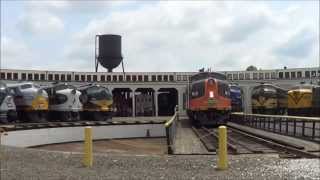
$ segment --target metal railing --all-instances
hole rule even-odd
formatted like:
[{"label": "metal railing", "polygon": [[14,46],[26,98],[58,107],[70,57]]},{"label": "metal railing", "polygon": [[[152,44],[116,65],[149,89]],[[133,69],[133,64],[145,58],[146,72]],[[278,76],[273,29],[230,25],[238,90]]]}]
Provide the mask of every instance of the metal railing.
[{"label": "metal railing", "polygon": [[236,123],[272,132],[285,135],[296,137],[317,142],[320,142],[320,117],[308,117],[292,116],[272,115],[254,114],[236,113],[232,113],[231,116],[230,121]]},{"label": "metal railing", "polygon": [[168,151],[168,154],[174,154],[175,148],[175,143],[177,128],[177,126],[179,118],[178,110],[178,106],[175,107],[175,112],[173,116],[165,123],[166,135]]}]

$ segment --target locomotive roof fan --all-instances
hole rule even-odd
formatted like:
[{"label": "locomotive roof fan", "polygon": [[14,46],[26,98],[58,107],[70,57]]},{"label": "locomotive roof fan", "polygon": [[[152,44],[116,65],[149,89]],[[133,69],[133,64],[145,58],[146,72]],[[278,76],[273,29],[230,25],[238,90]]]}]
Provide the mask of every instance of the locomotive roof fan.
[{"label": "locomotive roof fan", "polygon": [[109,34],[106,34],[102,35],[96,35],[95,40],[95,72],[97,72],[99,63],[110,72],[112,72],[112,69],[116,68],[121,62],[122,64],[123,73],[124,73],[123,56],[122,58],[121,47],[121,36],[119,35]]}]

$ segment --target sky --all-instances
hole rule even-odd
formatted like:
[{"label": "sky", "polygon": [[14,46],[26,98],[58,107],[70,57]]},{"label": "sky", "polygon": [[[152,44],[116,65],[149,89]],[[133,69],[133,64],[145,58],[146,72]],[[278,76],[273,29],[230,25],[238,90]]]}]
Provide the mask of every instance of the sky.
[{"label": "sky", "polygon": [[[260,69],[269,69],[309,67],[318,67],[320,63],[319,52],[319,0],[299,1],[219,1],[133,1],[91,1],[79,0],[37,1],[1,0],[1,68],[18,69],[73,71],[94,71],[94,62],[95,34],[118,34],[122,36],[122,53],[124,60],[125,72],[148,72],[197,71],[201,68],[210,68],[217,71],[243,70],[251,64]],[[121,65],[113,71],[122,71]],[[99,71],[107,71],[100,66]]]}]

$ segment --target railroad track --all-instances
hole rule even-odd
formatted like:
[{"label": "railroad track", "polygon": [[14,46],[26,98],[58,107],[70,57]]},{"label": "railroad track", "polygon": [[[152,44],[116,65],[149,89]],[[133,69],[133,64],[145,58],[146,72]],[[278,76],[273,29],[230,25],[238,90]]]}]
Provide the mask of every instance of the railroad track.
[{"label": "railroad track", "polygon": [[50,128],[69,127],[90,126],[97,126],[118,125],[126,125],[147,124],[161,124],[165,122],[159,121],[154,121],[150,120],[150,121],[145,120],[133,121],[127,121],[121,120],[119,121],[86,121],[66,122],[57,122],[59,121],[51,122],[31,123],[18,123],[4,124],[0,124],[0,129],[3,131],[9,131],[24,130],[33,129]]},{"label": "railroad track", "polygon": [[[257,154],[274,153],[278,153],[281,157],[300,158],[320,158],[320,155],[314,154],[316,153],[306,151],[303,146],[299,146],[294,144],[280,140],[271,140],[266,137],[262,137],[254,134],[252,132],[248,132],[242,131],[228,126],[228,138],[227,145],[229,154]],[[198,137],[209,152],[216,152],[218,148],[218,136],[217,129],[213,128],[207,128],[203,127],[199,128],[192,127],[193,130]]]}]

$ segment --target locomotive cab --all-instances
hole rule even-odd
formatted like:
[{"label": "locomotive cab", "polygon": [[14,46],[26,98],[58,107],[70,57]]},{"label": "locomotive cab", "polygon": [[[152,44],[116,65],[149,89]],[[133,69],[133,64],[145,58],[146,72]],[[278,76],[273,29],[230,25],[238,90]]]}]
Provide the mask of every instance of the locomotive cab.
[{"label": "locomotive cab", "polygon": [[194,125],[212,125],[223,124],[228,120],[231,109],[231,105],[229,84],[225,80],[225,76],[221,74],[212,72],[207,72],[205,73],[200,73],[193,76],[191,78],[188,107],[187,113]]},{"label": "locomotive cab", "polygon": [[4,83],[0,83],[0,122],[2,123],[13,122],[17,120],[16,106],[15,105],[14,100],[10,91]]},{"label": "locomotive cab", "polygon": [[50,120],[59,121],[76,121],[80,120],[80,112],[82,109],[82,105],[79,99],[81,92],[77,90],[74,86],[67,84],[58,84],[51,87],[48,87],[44,89],[48,92],[49,100]]},{"label": "locomotive cab", "polygon": [[288,91],[288,115],[307,116],[318,116],[320,115],[319,110],[320,112],[320,86],[309,84],[311,85],[303,84],[305,85],[301,85],[294,87]]},{"label": "locomotive cab", "polygon": [[80,100],[83,104],[83,109],[82,116],[84,119],[98,121],[106,121],[112,118],[113,114],[113,104],[112,95],[109,90],[108,88],[98,85],[93,85],[89,85],[80,87],[79,90],[81,91],[82,95],[80,96]]},{"label": "locomotive cab", "polygon": [[30,83],[26,82],[28,83],[8,84],[9,89],[13,92],[14,100],[16,107],[18,115],[19,120],[27,122],[46,122],[48,110],[48,95],[41,87],[36,84],[30,82]]}]

